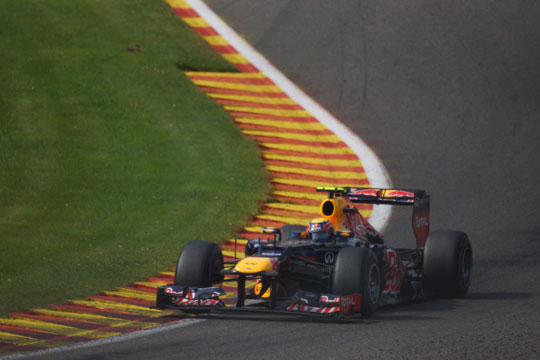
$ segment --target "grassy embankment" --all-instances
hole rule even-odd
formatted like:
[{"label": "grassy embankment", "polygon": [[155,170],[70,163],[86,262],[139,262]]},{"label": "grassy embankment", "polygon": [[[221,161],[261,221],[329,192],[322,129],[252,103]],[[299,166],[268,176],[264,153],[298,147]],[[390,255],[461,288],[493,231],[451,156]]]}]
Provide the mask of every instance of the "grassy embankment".
[{"label": "grassy embankment", "polygon": [[195,238],[217,241],[231,236],[257,208],[268,188],[261,162],[253,142],[243,137],[228,115],[189,81],[178,68],[220,71],[235,70],[177,18],[164,2],[152,0],[30,0],[20,1],[0,0],[0,182],[0,314],[78,297],[137,280],[173,265],[182,244]]}]

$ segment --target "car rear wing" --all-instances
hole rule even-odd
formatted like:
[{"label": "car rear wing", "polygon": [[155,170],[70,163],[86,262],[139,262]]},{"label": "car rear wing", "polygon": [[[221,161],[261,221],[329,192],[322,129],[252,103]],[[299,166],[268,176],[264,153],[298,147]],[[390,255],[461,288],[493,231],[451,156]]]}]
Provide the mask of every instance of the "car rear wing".
[{"label": "car rear wing", "polygon": [[429,220],[430,196],[423,190],[410,190],[392,189],[370,188],[344,187],[318,187],[316,191],[329,193],[329,198],[333,198],[337,196],[346,196],[352,203],[395,205],[413,206],[412,226],[416,239],[417,247],[423,248],[429,234]]}]

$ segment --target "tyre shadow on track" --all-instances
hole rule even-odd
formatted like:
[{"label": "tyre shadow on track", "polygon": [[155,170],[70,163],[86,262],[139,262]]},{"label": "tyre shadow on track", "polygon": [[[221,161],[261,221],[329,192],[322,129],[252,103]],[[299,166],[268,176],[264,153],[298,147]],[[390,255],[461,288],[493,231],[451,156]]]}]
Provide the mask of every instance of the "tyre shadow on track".
[{"label": "tyre shadow on track", "polygon": [[473,300],[521,300],[528,299],[539,295],[528,292],[475,292],[473,293],[469,293],[466,299]]},{"label": "tyre shadow on track", "polygon": [[[376,315],[380,315],[386,318],[390,318],[385,314],[392,314],[404,312],[412,313],[419,312],[428,312],[434,313],[441,312],[449,312],[476,302],[480,300],[522,300],[535,297],[536,294],[527,292],[469,292],[466,298],[460,299],[450,299],[429,297],[391,305],[387,305],[378,309]],[[399,318],[407,319],[407,315],[399,315]],[[412,316],[413,320],[416,320],[416,316]],[[424,317],[428,319],[431,317]]]},{"label": "tyre shadow on track", "polygon": [[210,313],[208,314],[200,314],[192,317],[188,315],[182,314],[168,315],[167,318],[173,318],[177,320],[188,318],[212,320],[227,320],[250,321],[286,322],[318,323],[324,323],[343,324],[361,322],[370,323],[375,319],[362,319],[360,316],[341,319],[333,317],[327,318],[303,316],[294,314],[292,315],[279,315],[271,314],[267,315],[261,314],[251,314],[247,313],[239,314]]},{"label": "tyre shadow on track", "polygon": [[342,324],[363,324],[367,325],[389,320],[407,320],[412,321],[431,320],[438,319],[438,317],[420,315],[402,314],[393,314],[385,308],[382,308],[376,312],[372,318],[367,319],[363,318],[359,315],[355,315],[343,318],[331,317],[324,318],[322,317],[313,317],[294,314],[289,315],[263,314],[252,314],[248,313],[238,314],[213,313],[205,314],[200,314],[196,316],[191,316],[183,314],[171,314],[166,317],[177,319],[190,318],[212,320],[227,320],[250,321],[279,322],[306,323]]},{"label": "tyre shadow on track", "polygon": [[393,315],[380,313],[376,313],[372,318],[365,319],[360,316],[356,316],[342,319],[336,318],[321,318],[297,317],[293,315],[287,316],[279,316],[271,315],[267,316],[261,315],[250,315],[246,314],[240,315],[230,315],[216,314],[198,315],[196,319],[217,320],[253,321],[268,322],[279,322],[302,323],[338,324],[348,325],[359,324],[368,325],[390,320],[422,321],[423,320],[435,320],[439,317],[412,315]]}]

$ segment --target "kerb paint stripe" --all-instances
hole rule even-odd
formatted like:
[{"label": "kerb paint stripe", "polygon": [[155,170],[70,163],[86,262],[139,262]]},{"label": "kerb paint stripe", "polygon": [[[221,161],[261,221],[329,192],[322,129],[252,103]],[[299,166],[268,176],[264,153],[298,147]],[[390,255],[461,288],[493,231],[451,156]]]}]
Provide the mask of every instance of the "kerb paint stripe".
[{"label": "kerb paint stripe", "polygon": [[[355,153],[362,162],[370,185],[377,187],[391,187],[391,181],[383,165],[374,152],[356,135],[296,86],[256,50],[225,23],[207,6],[201,0],[185,0],[189,5],[201,16],[233,47],[249,60],[253,66],[261,71],[286,93],[306,110],[312,114],[343,140]],[[391,214],[391,207],[375,206],[370,222],[378,229],[384,229]]]},{"label": "kerb paint stripe", "polygon": [[[273,175],[274,190],[271,195],[280,202],[264,204],[252,222],[236,235],[239,241],[229,240],[222,246],[224,255],[229,259],[242,256],[246,239],[257,237],[268,238],[260,232],[263,226],[280,226],[288,223],[307,224],[312,216],[318,215],[319,203],[326,195],[314,192],[314,186],[349,185],[360,186],[391,187],[390,181],[383,166],[369,147],[359,138],[291,82],[219,18],[201,0],[166,0],[180,18],[203,37],[210,46],[238,68],[239,73],[193,72],[185,74],[227,110],[244,133],[258,142],[267,168]],[[74,347],[73,342],[86,342],[76,347],[98,346],[107,342],[123,341],[159,331],[161,328],[131,332],[140,329],[145,329],[176,320],[162,316],[170,313],[148,308],[153,302],[155,288],[173,281],[174,273],[167,271],[143,281],[91,296],[84,300],[72,300],[63,304],[51,305],[50,309],[37,309],[0,320],[0,356],[33,351],[50,353]],[[359,210],[379,229],[383,228],[390,215],[390,207],[361,206]],[[227,285],[227,303],[233,303],[235,288]],[[167,327],[180,327],[197,322],[190,319],[185,319]]]}]

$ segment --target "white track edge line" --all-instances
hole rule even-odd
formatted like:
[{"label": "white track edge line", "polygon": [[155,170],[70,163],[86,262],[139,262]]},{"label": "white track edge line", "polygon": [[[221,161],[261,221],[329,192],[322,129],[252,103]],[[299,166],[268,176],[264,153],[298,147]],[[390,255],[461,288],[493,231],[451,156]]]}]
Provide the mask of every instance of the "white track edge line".
[{"label": "white track edge line", "polygon": [[[349,146],[362,162],[365,171],[369,182],[373,187],[388,188],[392,187],[389,175],[381,161],[370,147],[347,127],[300,89],[255,49],[222,20],[201,0],[185,0],[191,7],[231,45],[249,61],[269,78],[296,102],[309,112]],[[383,231],[391,215],[392,207],[383,205],[375,205],[369,222],[377,229]]]},{"label": "white track edge line", "polygon": [[157,333],[182,327],[192,325],[199,322],[206,321],[205,319],[184,319],[163,325],[119,335],[83,342],[42,350],[35,351],[10,355],[4,357],[0,357],[3,360],[28,358],[45,355],[51,355],[55,353],[72,350],[76,350],[121,342],[130,340],[145,336],[150,334]]},{"label": "white track edge line", "polygon": [[[392,187],[390,178],[384,166],[372,149],[360,138],[299,88],[216,15],[206,4],[199,0],[185,0],[197,13],[238,51],[277,85],[290,97],[310,113],[339,137],[351,148],[361,161],[371,186],[386,188]],[[199,319],[184,319],[184,320],[139,331],[80,343],[27,353],[10,355],[1,358],[6,360],[11,359],[29,358],[41,355],[70,350],[86,348],[125,341],[152,334],[191,325],[205,320]],[[375,205],[370,220],[371,224],[377,229],[384,230],[391,215],[392,206]]]}]

